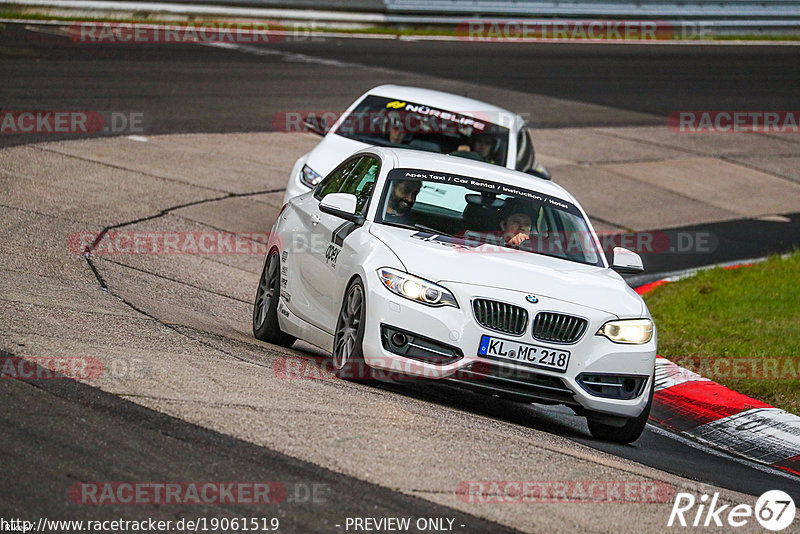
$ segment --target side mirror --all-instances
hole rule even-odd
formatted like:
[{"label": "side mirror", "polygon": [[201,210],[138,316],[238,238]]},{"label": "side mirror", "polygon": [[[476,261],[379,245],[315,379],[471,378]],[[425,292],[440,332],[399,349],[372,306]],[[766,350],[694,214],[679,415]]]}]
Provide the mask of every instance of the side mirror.
[{"label": "side mirror", "polygon": [[303,122],[303,125],[311,132],[321,136],[325,136],[328,133],[329,129],[326,118],[324,117],[316,118],[306,117]]},{"label": "side mirror", "polygon": [[319,207],[320,211],[342,218],[360,225],[364,223],[364,217],[356,214],[357,204],[357,199],[355,195],[346,193],[332,193],[325,196],[321,201]]},{"label": "side mirror", "polygon": [[526,171],[525,172],[534,176],[547,180],[552,180],[551,174],[549,172],[545,167],[540,164],[535,164],[534,167]]},{"label": "side mirror", "polygon": [[617,272],[627,274],[640,273],[644,271],[642,260],[639,254],[621,247],[615,247],[613,250],[613,256],[611,268]]}]

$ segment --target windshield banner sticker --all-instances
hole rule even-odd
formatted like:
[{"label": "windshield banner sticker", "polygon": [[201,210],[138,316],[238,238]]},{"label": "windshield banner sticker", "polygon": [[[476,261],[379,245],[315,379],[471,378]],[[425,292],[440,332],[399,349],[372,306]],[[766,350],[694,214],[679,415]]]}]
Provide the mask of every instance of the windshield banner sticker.
[{"label": "windshield banner sticker", "polygon": [[522,198],[547,204],[554,208],[580,216],[580,212],[576,206],[569,202],[541,193],[505,184],[485,180],[439,172],[435,173],[416,169],[393,169],[388,174],[388,179],[418,180],[458,185],[475,191],[507,195]]}]

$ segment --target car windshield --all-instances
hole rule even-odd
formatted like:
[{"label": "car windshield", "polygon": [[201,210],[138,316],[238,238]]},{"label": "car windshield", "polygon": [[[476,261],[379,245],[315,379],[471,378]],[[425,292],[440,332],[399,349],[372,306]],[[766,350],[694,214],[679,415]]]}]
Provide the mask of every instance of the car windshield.
[{"label": "car windshield", "polygon": [[489,113],[476,110],[466,113],[457,113],[410,102],[369,95],[362,100],[351,113],[344,117],[334,133],[344,137],[373,145],[415,149],[432,152],[450,154],[504,166],[507,158],[509,129],[483,119],[489,118]]},{"label": "car windshield", "polygon": [[434,240],[447,245],[474,248],[479,252],[519,250],[597,266],[603,265],[592,233],[579,209],[570,202],[538,192],[495,182],[462,176],[416,169],[395,169],[390,172],[381,196],[376,222],[417,230],[417,237]]}]

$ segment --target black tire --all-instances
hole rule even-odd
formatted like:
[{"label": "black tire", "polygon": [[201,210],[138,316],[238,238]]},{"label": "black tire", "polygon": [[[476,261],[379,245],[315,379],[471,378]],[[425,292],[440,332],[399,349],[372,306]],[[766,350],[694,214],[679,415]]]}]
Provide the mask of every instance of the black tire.
[{"label": "black tire", "polygon": [[372,369],[365,363],[363,355],[363,343],[366,313],[366,296],[363,285],[360,279],[355,279],[348,287],[345,292],[335,330],[332,360],[335,375],[343,379],[362,382],[372,382]]},{"label": "black tire", "polygon": [[278,320],[278,305],[280,297],[280,257],[277,251],[273,250],[268,256],[261,274],[254,304],[253,313],[253,333],[257,339],[285,347],[289,347],[295,342],[296,338],[281,331]]},{"label": "black tire", "polygon": [[587,419],[589,429],[593,437],[600,440],[626,444],[634,442],[642,434],[647,423],[653,402],[654,394],[654,384],[651,378],[649,399],[645,408],[639,416],[630,419],[622,426],[614,426]]}]

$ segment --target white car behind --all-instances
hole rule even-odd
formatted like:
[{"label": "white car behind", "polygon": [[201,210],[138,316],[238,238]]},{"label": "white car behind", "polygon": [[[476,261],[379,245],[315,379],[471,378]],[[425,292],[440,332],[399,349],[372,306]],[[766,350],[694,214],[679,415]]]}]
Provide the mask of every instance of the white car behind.
[{"label": "white car behind", "polygon": [[[522,117],[505,109],[473,99],[444,92],[414,87],[394,85],[382,85],[371,89],[358,98],[331,126],[309,122],[310,129],[324,137],[314,149],[299,158],[294,165],[284,197],[284,201],[309,191],[343,159],[359,150],[372,146],[384,146],[458,155],[530,173],[540,178],[550,179],[546,169],[536,163],[534,147]],[[482,135],[492,140],[489,157],[482,157],[469,147],[473,138]],[[392,140],[392,128],[402,130],[403,138]]]}]

